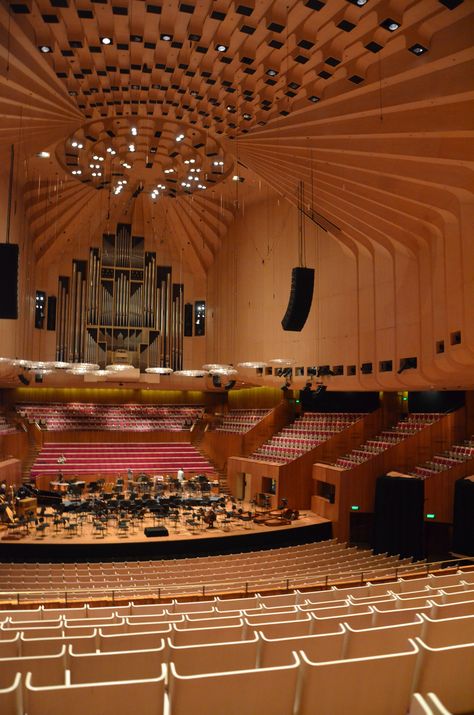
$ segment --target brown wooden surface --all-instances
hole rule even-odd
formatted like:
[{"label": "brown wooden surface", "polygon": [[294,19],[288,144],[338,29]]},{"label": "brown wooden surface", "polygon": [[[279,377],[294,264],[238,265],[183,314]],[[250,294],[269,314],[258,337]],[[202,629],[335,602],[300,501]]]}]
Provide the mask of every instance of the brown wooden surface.
[{"label": "brown wooden surface", "polygon": [[[375,484],[377,477],[386,474],[390,469],[402,472],[424,462],[435,454],[441,452],[464,437],[466,409],[462,408],[443,417],[435,423],[408,437],[402,442],[391,447],[367,461],[348,470],[344,470],[329,464],[319,463],[314,465],[313,470],[314,485],[311,506],[318,513],[334,521],[334,535],[342,540],[349,540],[349,522],[351,505],[358,505],[361,512],[374,512]],[[316,497],[316,480],[323,481],[335,485],[336,491],[334,505],[329,504],[326,500]]]},{"label": "brown wooden surface", "polygon": [[0,462],[0,481],[5,480],[8,486],[13,485],[19,484],[21,479],[21,462],[17,459],[11,458]]}]

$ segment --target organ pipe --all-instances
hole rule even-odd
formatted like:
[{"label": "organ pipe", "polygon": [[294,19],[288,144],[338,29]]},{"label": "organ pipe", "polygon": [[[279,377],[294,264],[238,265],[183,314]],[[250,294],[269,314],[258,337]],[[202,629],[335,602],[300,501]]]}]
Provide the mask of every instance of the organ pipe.
[{"label": "organ pipe", "polygon": [[102,249],[90,247],[88,261],[73,259],[71,277],[60,276],[58,290],[58,316],[56,332],[56,356],[58,360],[98,362],[102,366],[113,361],[117,348],[127,349],[129,362],[143,369],[149,366],[160,366],[178,369],[183,367],[184,285],[172,283],[172,267],[158,265],[155,252],[145,252],[145,238],[132,236],[130,224],[119,224],[115,234],[103,234]]}]

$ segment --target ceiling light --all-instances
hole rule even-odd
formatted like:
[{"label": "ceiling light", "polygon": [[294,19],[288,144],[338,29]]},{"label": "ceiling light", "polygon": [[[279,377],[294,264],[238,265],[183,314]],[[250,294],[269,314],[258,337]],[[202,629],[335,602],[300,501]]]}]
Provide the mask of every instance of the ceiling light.
[{"label": "ceiling light", "polygon": [[137,129],[136,127],[132,127],[131,129],[131,133],[133,136],[137,136]]},{"label": "ceiling light", "polygon": [[131,152],[135,152],[135,146],[134,144],[130,144],[129,147],[129,151]]},{"label": "ceiling light", "polygon": [[320,99],[319,97],[315,95],[310,95],[308,99],[312,102],[315,103],[319,101],[320,101]]},{"label": "ceiling light", "polygon": [[408,48],[410,52],[411,52],[416,55],[420,55],[425,53],[426,51],[427,53],[427,48],[422,45],[418,43],[416,43],[409,48]]},{"label": "ceiling light", "polygon": [[197,188],[203,190],[207,188],[205,185],[199,184],[198,184]]},{"label": "ceiling light", "polygon": [[78,143],[77,146],[78,149],[82,149],[83,148],[83,144],[82,143]]},{"label": "ceiling light", "polygon": [[243,117],[246,120],[250,120],[252,118],[251,114],[247,113],[245,113],[244,112]]},{"label": "ceiling light", "polygon": [[93,155],[93,160],[97,161],[98,159],[98,155]]},{"label": "ceiling light", "polygon": [[266,71],[267,76],[273,77],[277,75],[278,74],[277,70],[270,68]]},{"label": "ceiling light", "polygon": [[389,31],[392,32],[396,31],[400,26],[400,23],[390,18],[387,18],[381,22],[380,26]]},{"label": "ceiling light", "polygon": [[172,35],[167,33],[164,33],[160,35],[160,39],[163,41],[169,42],[172,41],[173,37]]},{"label": "ceiling light", "polygon": [[40,52],[44,53],[44,54],[52,52],[52,48],[51,47],[46,45],[43,45],[39,47]]},{"label": "ceiling light", "polygon": [[243,182],[244,180],[244,178],[236,174],[237,175],[233,175],[232,180],[236,182]]},{"label": "ceiling light", "polygon": [[226,45],[222,44],[217,44],[215,49],[219,52],[226,52],[228,48]]},{"label": "ceiling light", "polygon": [[41,151],[36,154],[36,156],[40,158],[48,158],[50,157],[50,153],[46,151]]},{"label": "ceiling light", "polygon": [[176,136],[176,140],[177,142],[181,142],[185,137],[185,135],[184,134],[180,134]]},{"label": "ceiling light", "polygon": [[78,142],[76,141],[72,141],[71,144],[72,147],[76,148],[78,146]]},{"label": "ceiling light", "polygon": [[165,169],[164,172],[166,174],[173,173],[174,171],[174,169],[172,168],[167,168],[169,169]]},{"label": "ceiling light", "polygon": [[109,45],[112,43],[112,39],[110,37],[104,36],[105,37],[101,37],[100,40],[101,44],[105,45]]}]

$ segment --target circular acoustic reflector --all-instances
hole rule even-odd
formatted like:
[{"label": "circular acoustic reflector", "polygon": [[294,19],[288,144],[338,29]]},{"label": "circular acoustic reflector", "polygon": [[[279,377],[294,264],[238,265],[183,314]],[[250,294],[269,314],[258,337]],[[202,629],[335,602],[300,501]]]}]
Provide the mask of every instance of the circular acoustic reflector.
[{"label": "circular acoustic reflector", "polygon": [[207,375],[207,371],[201,370],[182,370],[178,371],[175,371],[175,375],[179,376],[188,377],[199,378],[203,377]]},{"label": "circular acoustic reflector", "polygon": [[129,371],[134,369],[133,365],[127,364],[111,364],[106,366],[105,370],[109,372],[124,372]]},{"label": "circular acoustic reflector", "polygon": [[251,362],[244,362],[238,363],[238,367],[242,368],[257,369],[262,369],[268,366],[268,363],[264,362],[255,362],[249,361]]},{"label": "circular acoustic reflector", "polygon": [[276,358],[271,360],[270,359],[270,364],[277,366],[290,366],[294,365],[296,361],[294,359]]},{"label": "circular acoustic reflector", "polygon": [[169,375],[173,373],[173,369],[166,367],[150,367],[145,369],[145,373],[152,374],[156,374]]},{"label": "circular acoustic reflector", "polygon": [[221,364],[215,363],[213,364],[206,364],[202,366],[202,369],[208,372],[210,372],[215,369],[231,369],[231,365],[227,364]]},{"label": "circular acoustic reflector", "polygon": [[72,363],[70,368],[66,371],[69,373],[78,375],[91,372],[99,369],[101,367],[97,364],[89,363]]},{"label": "circular acoustic reflector", "polygon": [[73,364],[71,363],[66,362],[62,361],[58,361],[53,363],[52,363],[55,369],[66,369],[71,368]]},{"label": "circular acoustic reflector", "polygon": [[232,368],[215,368],[210,370],[209,369],[209,374],[213,376],[215,375],[220,376],[226,377],[230,377],[238,374],[238,371]]}]

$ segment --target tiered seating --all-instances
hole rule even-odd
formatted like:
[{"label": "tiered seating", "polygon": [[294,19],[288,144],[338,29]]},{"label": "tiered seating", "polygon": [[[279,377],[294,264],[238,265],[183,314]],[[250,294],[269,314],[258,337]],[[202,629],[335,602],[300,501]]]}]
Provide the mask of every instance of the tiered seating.
[{"label": "tiered seating", "polygon": [[16,428],[15,426],[10,424],[4,414],[0,414],[0,434],[6,434],[16,432]]},{"label": "tiered seating", "polygon": [[216,427],[216,431],[221,431],[237,433],[244,433],[248,431],[258,423],[269,411],[266,409],[239,409],[237,410],[232,410],[225,415],[221,423]]},{"label": "tiered seating", "polygon": [[[59,468],[65,476],[70,475],[102,474],[109,473],[113,474],[127,472],[130,468],[133,472],[176,473],[179,467],[186,471],[209,473],[214,471],[213,466],[190,443],[161,443],[45,443],[31,469],[31,475],[35,477],[46,475],[57,476]],[[57,463],[61,455],[67,460],[63,463]]]},{"label": "tiered seating", "polygon": [[413,471],[409,473],[422,478],[427,478],[439,473],[450,469],[474,458],[474,436],[463,444],[456,444],[451,446],[450,449],[443,453],[435,456],[421,465],[416,466]]},{"label": "tiered seating", "polygon": [[51,431],[80,430],[164,431],[174,431],[189,430],[197,419],[202,416],[203,408],[191,406],[169,406],[142,404],[122,404],[64,403],[50,403],[46,404],[22,404],[17,406],[18,413],[29,420],[35,422],[44,429]]},{"label": "tiered seating", "polygon": [[[469,713],[474,707],[474,573],[460,570],[446,575],[321,591],[294,591],[272,596],[257,593],[251,597],[194,601],[167,600],[159,604],[140,604],[130,600],[121,605],[58,607],[0,611],[0,710],[3,715],[49,715],[91,713],[126,715],[132,707],[147,715],[223,715],[257,715],[311,715],[318,713],[336,715],[406,715],[428,715],[432,711],[420,708],[426,700],[435,713]],[[91,582],[96,565],[91,564]]]},{"label": "tiered seating", "polygon": [[174,561],[106,564],[66,565],[0,565],[0,577],[5,589],[45,591],[51,594],[55,589],[62,595],[67,588],[83,590],[92,582],[95,595],[113,589],[116,596],[120,593],[147,596],[174,596],[184,593],[202,595],[204,589],[206,593],[238,592],[265,588],[304,587],[326,582],[328,573],[335,583],[352,576],[359,578],[362,571],[366,575],[373,573],[380,577],[394,575],[395,569],[412,568],[410,559],[400,560],[395,556],[373,555],[370,551],[347,547],[334,541],[328,541],[272,550],[226,556],[184,559]]},{"label": "tiered seating", "polygon": [[419,431],[439,420],[443,415],[442,413],[419,413],[408,415],[407,419],[402,419],[392,428],[385,430],[378,435],[370,439],[346,455],[337,459],[336,466],[346,469],[350,469],[357,465],[367,461],[398,443],[402,442],[408,436],[415,434]]},{"label": "tiered seating", "polygon": [[324,442],[337,433],[346,429],[359,419],[365,416],[365,413],[307,413],[292,424],[284,428],[254,452],[250,458],[265,461],[269,460],[282,464],[297,458]]}]

